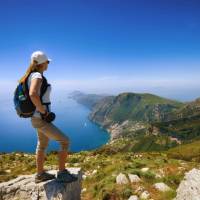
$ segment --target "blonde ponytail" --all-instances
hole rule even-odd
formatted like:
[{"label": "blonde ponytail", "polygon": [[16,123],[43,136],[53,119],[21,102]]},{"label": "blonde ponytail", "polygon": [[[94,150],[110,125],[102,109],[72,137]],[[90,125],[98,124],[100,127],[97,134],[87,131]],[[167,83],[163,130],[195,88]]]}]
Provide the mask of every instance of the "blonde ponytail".
[{"label": "blonde ponytail", "polygon": [[19,80],[17,81],[20,83],[24,83],[26,79],[29,75],[30,73],[34,71],[38,71],[38,70],[41,65],[39,65],[38,66],[37,61],[33,60],[29,66],[24,76]]}]

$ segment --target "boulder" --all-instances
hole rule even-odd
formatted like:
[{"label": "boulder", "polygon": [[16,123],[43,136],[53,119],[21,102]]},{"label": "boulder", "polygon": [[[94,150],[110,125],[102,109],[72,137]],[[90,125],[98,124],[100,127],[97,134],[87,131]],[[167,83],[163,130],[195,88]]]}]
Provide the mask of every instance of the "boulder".
[{"label": "boulder", "polygon": [[[0,200],[28,200],[26,199],[33,200],[80,200],[81,194],[81,185],[82,175],[81,168],[66,168],[71,172],[69,173],[73,174],[78,177],[78,180],[70,183],[61,183],[56,180],[57,179],[50,180],[36,184],[34,180],[35,174],[29,175],[21,175],[16,178],[11,180],[7,182],[0,183]],[[58,172],[56,170],[47,171],[50,173],[55,174]]]},{"label": "boulder", "polygon": [[150,169],[146,167],[144,168],[142,168],[141,170],[142,172],[146,172]]},{"label": "boulder", "polygon": [[158,190],[159,191],[164,192],[172,190],[171,189],[169,186],[164,183],[160,182],[162,183],[156,183],[154,184],[154,188]]},{"label": "boulder", "polygon": [[131,195],[128,200],[139,200],[138,196],[134,195]]},{"label": "boulder", "polygon": [[181,182],[177,190],[176,189],[177,194],[176,198],[173,200],[199,200],[200,198],[200,171],[199,169],[193,168],[193,169],[186,173],[185,174],[184,178]]},{"label": "boulder", "polygon": [[143,199],[147,199],[151,196],[150,195],[148,191],[145,191],[141,193],[140,198]]},{"label": "boulder", "polygon": [[128,174],[130,182],[132,183],[136,182],[140,182],[141,180],[138,175],[132,174]]},{"label": "boulder", "polygon": [[129,182],[125,174],[120,173],[116,178],[116,183],[119,184],[127,184]]}]

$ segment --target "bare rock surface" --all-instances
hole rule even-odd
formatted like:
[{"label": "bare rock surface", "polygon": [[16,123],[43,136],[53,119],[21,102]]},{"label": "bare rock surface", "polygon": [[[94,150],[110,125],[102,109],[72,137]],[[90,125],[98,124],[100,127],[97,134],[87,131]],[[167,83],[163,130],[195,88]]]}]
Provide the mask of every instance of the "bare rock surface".
[{"label": "bare rock surface", "polygon": [[200,200],[200,170],[195,168],[193,168],[193,169],[186,173],[185,174],[184,178],[181,182],[177,190],[176,189],[177,194],[176,198],[173,200]]},{"label": "bare rock surface", "polygon": [[125,174],[121,173],[116,177],[116,183],[119,184],[125,184],[129,183],[129,182]]},{"label": "bare rock surface", "polygon": [[[11,180],[7,182],[0,183],[0,200],[28,200],[26,199],[35,200],[80,200],[81,198],[81,185],[82,175],[81,168],[67,168],[70,172],[72,174],[78,177],[78,180],[70,183],[61,183],[56,180],[57,179],[50,180],[36,184],[34,180],[35,174],[31,175],[21,175],[16,178]],[[50,173],[55,174],[58,172],[56,170],[47,171]]]},{"label": "bare rock surface", "polygon": [[155,183],[153,186],[158,190],[162,192],[166,192],[171,190],[171,188],[167,185],[165,183],[161,182],[162,183]]}]

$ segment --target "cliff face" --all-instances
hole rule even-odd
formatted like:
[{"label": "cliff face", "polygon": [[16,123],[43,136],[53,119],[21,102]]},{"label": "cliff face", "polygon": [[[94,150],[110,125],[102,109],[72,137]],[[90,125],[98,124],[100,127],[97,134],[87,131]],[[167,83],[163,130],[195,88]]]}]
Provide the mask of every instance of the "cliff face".
[{"label": "cliff face", "polygon": [[[126,93],[122,93],[115,97],[112,96],[104,98],[98,102],[96,104],[92,109],[92,111],[89,116],[89,119],[99,124],[108,130],[111,134],[111,140],[119,137],[124,134],[124,129],[128,129],[133,131],[133,132],[139,129],[144,129],[148,127],[147,124],[152,122],[165,120],[165,114],[166,114],[182,107],[185,104],[160,97],[155,95],[149,94]],[[128,122],[125,127],[124,122]]]}]

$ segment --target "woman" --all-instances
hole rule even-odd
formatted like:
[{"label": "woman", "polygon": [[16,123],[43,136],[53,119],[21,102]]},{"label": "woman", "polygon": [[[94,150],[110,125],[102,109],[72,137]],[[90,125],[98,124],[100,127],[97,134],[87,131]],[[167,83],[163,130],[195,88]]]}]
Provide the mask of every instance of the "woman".
[{"label": "woman", "polygon": [[43,167],[45,159],[45,151],[48,145],[49,138],[58,141],[60,144],[60,150],[58,153],[59,163],[59,167],[58,165],[59,170],[57,174],[57,180],[63,182],[67,182],[76,181],[77,177],[69,173],[69,172],[65,167],[65,162],[68,154],[67,152],[69,145],[69,138],[63,134],[61,130],[56,127],[52,122],[55,117],[55,113],[51,112],[50,101],[50,96],[51,86],[49,83],[46,91],[40,100],[40,90],[45,77],[43,76],[43,72],[48,69],[48,65],[51,60],[47,58],[47,57],[44,53],[40,51],[32,52],[31,59],[31,63],[25,75],[21,78],[19,82],[23,82],[27,79],[28,83],[29,93],[30,98],[33,104],[35,105],[36,109],[31,119],[32,126],[37,130],[38,141],[36,151],[36,160],[37,172],[35,178],[35,182],[37,183],[55,178],[55,175],[46,172]]}]

